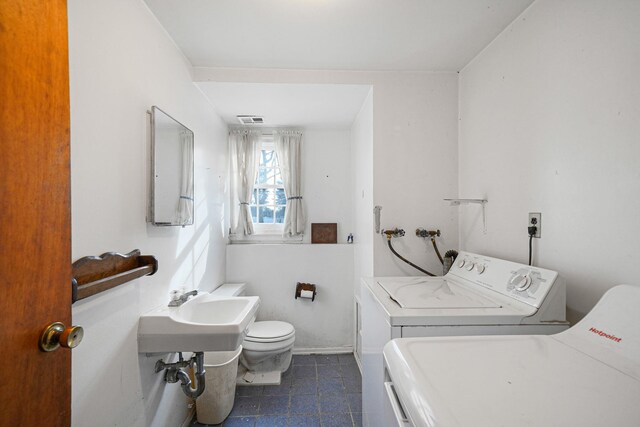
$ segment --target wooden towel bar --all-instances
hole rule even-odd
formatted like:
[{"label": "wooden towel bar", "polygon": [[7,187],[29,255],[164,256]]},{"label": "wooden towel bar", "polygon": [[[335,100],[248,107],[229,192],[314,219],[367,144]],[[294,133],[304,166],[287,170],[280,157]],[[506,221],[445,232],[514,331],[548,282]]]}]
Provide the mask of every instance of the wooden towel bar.
[{"label": "wooden towel bar", "polygon": [[72,271],[73,275],[72,284],[73,302],[107,290],[135,279],[147,275],[154,275],[158,268],[158,261],[154,256],[146,255],[140,255],[140,250],[136,249],[124,255],[114,252],[108,252],[98,256],[88,256],[79,259],[72,264]]}]

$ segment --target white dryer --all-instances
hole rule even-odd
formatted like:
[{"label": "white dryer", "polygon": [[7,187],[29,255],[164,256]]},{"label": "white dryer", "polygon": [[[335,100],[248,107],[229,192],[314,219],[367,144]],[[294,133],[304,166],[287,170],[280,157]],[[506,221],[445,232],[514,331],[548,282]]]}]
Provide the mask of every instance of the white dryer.
[{"label": "white dryer", "polygon": [[403,339],[390,341],[383,351],[390,381],[386,384],[389,406],[395,418],[389,425],[421,427],[492,426],[595,426],[640,427],[640,290],[638,286],[620,285],[609,290],[585,318],[567,331],[550,336],[450,337]]},{"label": "white dryer", "polygon": [[553,334],[566,330],[569,326],[565,316],[565,285],[556,272],[462,251],[451,269],[444,277],[382,277],[362,279],[360,298],[362,322],[362,359],[363,425],[368,426],[389,427],[389,413],[384,410],[387,400],[384,386],[385,378],[383,358],[383,346],[393,338],[486,335],[529,334]]}]

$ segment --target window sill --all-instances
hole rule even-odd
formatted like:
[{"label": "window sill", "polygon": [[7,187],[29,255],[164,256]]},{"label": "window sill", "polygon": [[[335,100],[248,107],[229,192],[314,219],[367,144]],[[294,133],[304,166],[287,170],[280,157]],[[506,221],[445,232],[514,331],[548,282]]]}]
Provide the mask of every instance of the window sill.
[{"label": "window sill", "polygon": [[303,243],[303,235],[299,236],[287,238],[284,237],[280,234],[256,234],[249,236],[244,236],[229,235],[229,244],[299,244]]}]

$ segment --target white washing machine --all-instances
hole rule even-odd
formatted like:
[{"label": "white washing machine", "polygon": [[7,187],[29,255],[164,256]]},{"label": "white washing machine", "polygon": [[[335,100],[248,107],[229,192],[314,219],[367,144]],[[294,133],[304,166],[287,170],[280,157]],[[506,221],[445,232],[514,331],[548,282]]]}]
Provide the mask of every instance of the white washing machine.
[{"label": "white washing machine", "polygon": [[557,335],[547,336],[451,337],[401,339],[392,341],[385,346],[384,356],[391,381],[387,383],[389,405],[397,418],[387,426],[471,426],[475,427],[494,426],[595,426],[640,427],[640,286],[619,285],[609,290],[585,318],[570,329]]},{"label": "white washing machine", "polygon": [[444,277],[383,277],[362,279],[360,298],[362,321],[362,363],[363,425],[386,427],[393,425],[389,412],[384,410],[386,402],[383,346],[393,338],[486,335],[531,334],[553,334],[566,330],[569,326],[565,316],[565,285],[556,272],[462,251],[451,269]]}]

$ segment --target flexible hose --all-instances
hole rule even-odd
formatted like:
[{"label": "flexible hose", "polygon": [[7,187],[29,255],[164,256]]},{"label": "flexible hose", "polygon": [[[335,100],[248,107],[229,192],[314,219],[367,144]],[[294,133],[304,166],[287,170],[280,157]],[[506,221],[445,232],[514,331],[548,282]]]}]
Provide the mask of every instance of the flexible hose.
[{"label": "flexible hose", "polygon": [[393,254],[400,259],[411,266],[420,271],[430,276],[434,277],[435,275],[424,269],[411,262],[403,257],[397,252],[396,252],[391,243],[391,239],[388,239],[388,245]]},{"label": "flexible hose", "polygon": [[455,250],[448,250],[445,254],[445,258],[448,257],[452,257],[454,262],[458,255],[458,252]]},{"label": "flexible hose", "polygon": [[453,265],[458,255],[458,252],[454,250],[449,250],[445,253],[444,257],[443,270],[443,275],[446,275],[449,271]]},{"label": "flexible hose", "polygon": [[436,254],[442,265],[443,264],[444,266],[444,260],[439,251],[436,243],[435,238],[432,237],[431,240],[432,243]]}]

